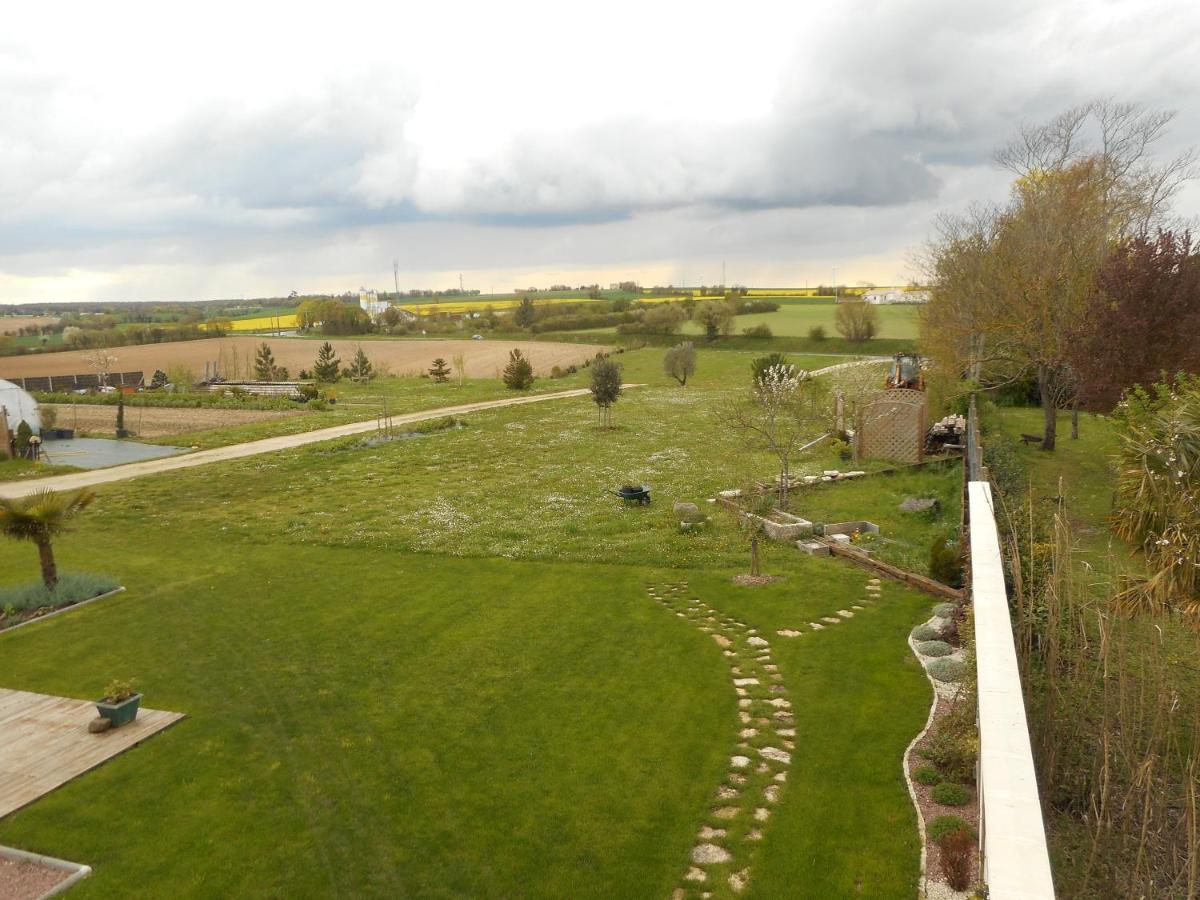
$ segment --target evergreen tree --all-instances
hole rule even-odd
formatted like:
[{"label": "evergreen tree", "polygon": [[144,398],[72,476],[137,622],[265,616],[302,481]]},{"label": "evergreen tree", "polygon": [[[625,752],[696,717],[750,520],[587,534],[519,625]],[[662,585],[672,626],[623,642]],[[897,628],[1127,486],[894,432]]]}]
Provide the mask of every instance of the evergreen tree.
[{"label": "evergreen tree", "polygon": [[335,353],[334,348],[327,340],[320,347],[313,371],[313,375],[317,381],[331,383],[339,380],[341,364]]},{"label": "evergreen tree", "polygon": [[166,373],[160,369],[156,369],[151,380],[151,388],[158,389],[164,388],[168,382],[169,384],[169,379]]},{"label": "evergreen tree", "polygon": [[359,345],[354,358],[351,364],[347,370],[347,375],[354,380],[364,382],[369,380],[374,376],[373,365],[366,355],[361,345]]},{"label": "evergreen tree", "polygon": [[532,298],[525,296],[521,300],[520,305],[515,311],[513,316],[514,324],[521,328],[528,328],[532,326],[536,316],[535,306]]},{"label": "evergreen tree", "polygon": [[530,388],[534,381],[534,375],[531,363],[523,355],[519,349],[513,349],[510,354],[510,359],[503,372],[503,380],[506,386],[515,390],[522,390]]},{"label": "evergreen tree", "polygon": [[434,360],[432,366],[428,371],[430,376],[435,382],[440,383],[447,382],[451,370],[446,364],[445,360],[439,357]]},{"label": "evergreen tree", "polygon": [[620,365],[599,354],[595,358],[591,367],[591,382],[590,389],[597,407],[601,428],[611,428],[611,409],[620,396],[622,389]]},{"label": "evergreen tree", "polygon": [[268,344],[264,342],[256,350],[254,369],[255,378],[260,381],[269,381],[273,379],[276,367],[272,352]]}]

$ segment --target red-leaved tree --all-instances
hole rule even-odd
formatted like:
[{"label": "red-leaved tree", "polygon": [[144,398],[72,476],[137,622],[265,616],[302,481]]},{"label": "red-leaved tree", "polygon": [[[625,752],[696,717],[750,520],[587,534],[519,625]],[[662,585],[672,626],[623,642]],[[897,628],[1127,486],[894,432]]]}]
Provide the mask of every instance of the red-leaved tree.
[{"label": "red-leaved tree", "polygon": [[1071,361],[1082,407],[1101,413],[1112,410],[1125,390],[1135,384],[1150,384],[1158,381],[1161,373],[1200,372],[1200,252],[1187,232],[1160,231],[1154,235],[1140,235],[1116,247],[1099,268],[1075,340],[1069,342]]}]

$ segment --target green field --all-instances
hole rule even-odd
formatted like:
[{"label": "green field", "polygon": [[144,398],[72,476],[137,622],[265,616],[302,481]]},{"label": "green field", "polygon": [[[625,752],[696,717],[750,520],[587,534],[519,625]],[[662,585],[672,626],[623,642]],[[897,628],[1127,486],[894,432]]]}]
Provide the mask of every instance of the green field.
[{"label": "green field", "polygon": [[[818,326],[824,327],[829,337],[838,337],[835,321],[836,304],[832,302],[794,302],[782,301],[779,310],[769,313],[739,315],[735,320],[735,332],[740,334],[744,329],[764,324],[770,327],[774,335],[782,337],[807,337],[811,328]],[[879,339],[894,339],[915,340],[918,332],[918,312],[921,307],[914,305],[882,305],[876,307],[879,317]],[[702,334],[702,330],[696,323],[688,321],[683,328],[685,334]]]},{"label": "green field", "polygon": [[[723,876],[750,865],[749,897],[912,897],[921,849],[899,759],[929,711],[930,687],[904,640],[933,602],[895,584],[844,623],[788,640],[774,634],[864,602],[866,572],[774,543],[764,549],[764,569],[783,580],[762,588],[737,587],[729,576],[745,569],[748,547],[732,520],[703,502],[713,491],[772,474],[771,463],[718,425],[713,402],[749,374],[750,354],[702,351],[696,379],[681,389],[659,371],[661,352],[648,349],[621,355],[627,380],[647,383],[618,401],[613,432],[599,432],[587,397],[472,414],[464,428],[371,446],[356,438],[102,487],[96,505],[59,544],[62,567],[119,575],[128,593],[0,637],[0,685],[90,698],[112,677],[135,677],[150,707],[184,711],[189,719],[0,822],[0,843],[85,862],[96,872],[72,892],[80,896],[664,897],[678,885],[739,738],[728,664],[709,637],[648,599],[645,587],[688,579],[690,593],[768,636],[795,712],[796,744],[785,790],[760,842],[739,844],[719,881],[689,886],[688,898],[734,896]],[[889,521],[897,490],[942,494],[950,475],[934,472],[878,495],[865,490],[843,501],[862,515]],[[34,577],[37,555],[28,546],[0,544],[5,584]],[[701,532],[680,532],[670,503],[693,499],[714,517]],[[606,491],[628,481],[648,482],[656,501],[628,509]],[[838,465],[830,451],[816,450],[794,468],[803,472]],[[950,496],[934,528],[958,519]]]},{"label": "green field", "polygon": [[[761,324],[769,325],[775,337],[806,338],[812,328],[818,325],[825,328],[828,338],[836,340],[839,336],[835,323],[836,304],[831,300],[798,299],[777,301],[773,298],[764,298],[780,303],[780,308],[774,312],[738,315],[734,320],[733,334],[740,335],[745,329]],[[876,307],[879,315],[880,329],[876,339],[913,341],[917,337],[919,307],[915,305],[885,305]],[[683,334],[693,336],[703,335],[703,328],[695,322],[686,321],[682,329]],[[613,334],[617,331],[615,327],[586,329],[579,332],[590,334]]]}]

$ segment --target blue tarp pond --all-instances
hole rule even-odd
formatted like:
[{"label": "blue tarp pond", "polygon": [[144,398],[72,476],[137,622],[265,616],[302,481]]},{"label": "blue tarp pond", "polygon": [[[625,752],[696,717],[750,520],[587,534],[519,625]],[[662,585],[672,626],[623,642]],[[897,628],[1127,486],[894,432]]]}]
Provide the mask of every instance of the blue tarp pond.
[{"label": "blue tarp pond", "polygon": [[51,464],[73,466],[86,469],[95,469],[171,456],[187,452],[185,448],[140,443],[135,441],[92,438],[74,438],[65,440],[47,440],[42,447],[42,461]]}]

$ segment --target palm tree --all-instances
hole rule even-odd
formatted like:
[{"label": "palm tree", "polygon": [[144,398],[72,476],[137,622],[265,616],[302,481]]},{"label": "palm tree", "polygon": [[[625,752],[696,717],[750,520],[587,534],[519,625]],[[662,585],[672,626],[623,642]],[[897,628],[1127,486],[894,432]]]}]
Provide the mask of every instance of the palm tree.
[{"label": "palm tree", "polygon": [[58,583],[58,574],[51,541],[65,531],[69,520],[90,505],[95,499],[95,493],[84,489],[70,495],[58,493],[45,489],[19,499],[0,499],[0,533],[16,541],[28,540],[36,544],[39,552],[43,581],[47,590],[53,590]]}]

